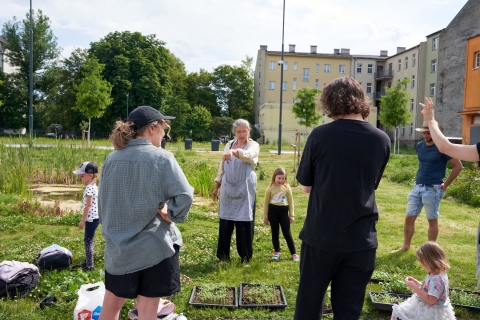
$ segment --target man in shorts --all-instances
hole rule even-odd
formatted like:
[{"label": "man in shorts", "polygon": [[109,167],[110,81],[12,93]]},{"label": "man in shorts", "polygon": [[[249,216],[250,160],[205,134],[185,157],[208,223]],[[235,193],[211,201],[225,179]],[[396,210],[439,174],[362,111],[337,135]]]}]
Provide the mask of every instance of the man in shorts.
[{"label": "man in shorts", "polygon": [[[439,232],[438,221],[440,202],[449,185],[454,181],[463,168],[460,161],[440,152],[432,139],[427,123],[424,122],[422,128],[415,128],[416,131],[422,132],[423,140],[418,143],[416,147],[419,162],[419,166],[416,177],[416,182],[412,190],[408,196],[408,203],[404,226],[404,242],[402,247],[391,252],[406,251],[410,249],[411,241],[415,231],[415,221],[424,206],[429,225],[428,232],[428,241],[436,241]],[[445,182],[443,181],[446,171],[447,162],[451,164],[453,168],[449,176]]]}]

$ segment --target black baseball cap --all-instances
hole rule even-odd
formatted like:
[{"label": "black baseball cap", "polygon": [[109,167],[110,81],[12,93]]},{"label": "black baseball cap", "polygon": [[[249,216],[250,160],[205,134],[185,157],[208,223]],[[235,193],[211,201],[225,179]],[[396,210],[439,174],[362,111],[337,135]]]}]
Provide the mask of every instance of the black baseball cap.
[{"label": "black baseball cap", "polygon": [[152,107],[148,106],[139,106],[130,113],[127,120],[134,122],[134,128],[137,129],[157,120],[162,119],[167,120],[176,119],[172,116],[165,116],[160,112]]},{"label": "black baseball cap", "polygon": [[78,170],[72,172],[77,175],[89,173],[92,174],[96,174],[98,173],[98,169],[97,165],[93,162],[85,162],[84,161]]}]

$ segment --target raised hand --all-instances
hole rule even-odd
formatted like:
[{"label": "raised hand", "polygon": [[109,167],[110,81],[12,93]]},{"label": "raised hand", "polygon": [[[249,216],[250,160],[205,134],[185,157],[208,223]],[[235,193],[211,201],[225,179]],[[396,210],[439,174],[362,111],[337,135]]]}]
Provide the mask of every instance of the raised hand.
[{"label": "raised hand", "polygon": [[425,97],[425,103],[427,104],[419,103],[419,104],[422,108],[422,114],[424,118],[424,120],[428,122],[429,121],[434,120],[434,115],[433,108],[434,108],[432,99],[429,97]]}]

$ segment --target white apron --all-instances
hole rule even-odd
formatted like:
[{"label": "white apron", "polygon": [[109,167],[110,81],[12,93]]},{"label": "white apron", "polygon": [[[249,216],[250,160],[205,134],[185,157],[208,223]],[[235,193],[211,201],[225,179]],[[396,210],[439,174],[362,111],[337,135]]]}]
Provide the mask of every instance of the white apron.
[{"label": "white apron", "polygon": [[232,156],[232,160],[227,163],[226,160],[223,164],[224,172],[222,179],[220,191],[219,214],[219,218],[226,220],[239,221],[253,221],[253,206],[255,202],[256,190],[256,175],[251,165]]}]

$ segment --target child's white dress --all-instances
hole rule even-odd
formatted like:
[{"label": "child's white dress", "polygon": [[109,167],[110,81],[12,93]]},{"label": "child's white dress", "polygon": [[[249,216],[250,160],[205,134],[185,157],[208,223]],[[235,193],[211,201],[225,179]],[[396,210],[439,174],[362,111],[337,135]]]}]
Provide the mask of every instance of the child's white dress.
[{"label": "child's white dress", "polygon": [[415,294],[402,303],[393,305],[393,310],[391,320],[452,320],[456,319],[452,306],[448,297],[449,287],[447,274],[432,275],[428,274],[420,288],[431,296],[435,296],[438,299],[436,304],[430,306]]}]

